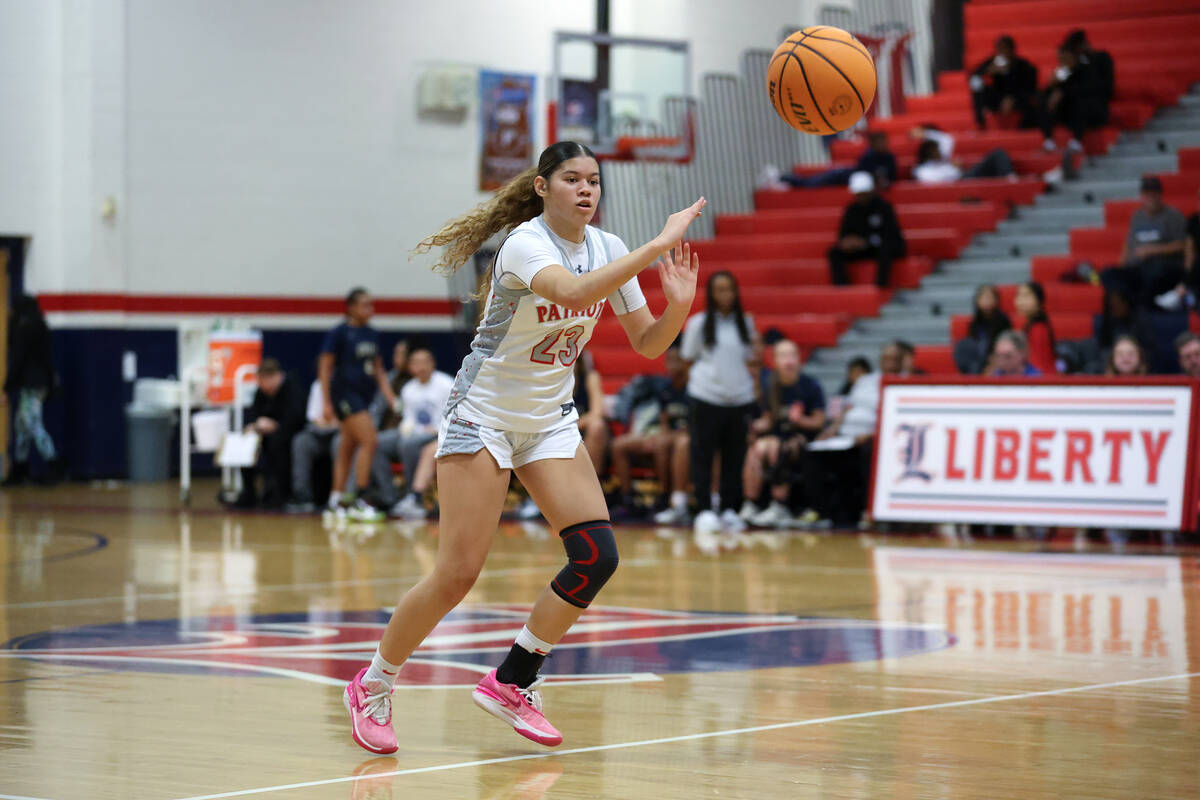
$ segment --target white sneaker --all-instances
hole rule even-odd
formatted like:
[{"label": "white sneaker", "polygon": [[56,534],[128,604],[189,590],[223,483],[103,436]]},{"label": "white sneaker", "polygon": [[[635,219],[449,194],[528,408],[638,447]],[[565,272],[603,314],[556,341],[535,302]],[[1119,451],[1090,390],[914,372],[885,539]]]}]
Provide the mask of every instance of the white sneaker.
[{"label": "white sneaker", "polygon": [[401,500],[392,506],[388,515],[402,519],[413,520],[427,519],[428,514],[427,510],[417,497],[410,493]]},{"label": "white sneaker", "polygon": [[752,500],[746,500],[738,514],[741,519],[749,523],[753,518],[762,512]]},{"label": "white sneaker", "polygon": [[683,509],[673,508],[668,508],[655,513],[652,517],[656,525],[687,525],[689,521],[687,511]]},{"label": "white sneaker", "polygon": [[740,516],[736,512],[731,509],[727,509],[720,514],[719,523],[722,530],[727,533],[740,533],[746,529],[746,524]]},{"label": "white sneaker", "polygon": [[1053,152],[1058,148],[1052,138],[1045,138],[1042,146],[1044,151],[1049,152]]},{"label": "white sneaker", "polygon": [[693,525],[693,539],[697,547],[703,552],[713,554],[719,551],[719,542],[718,535],[721,530],[721,521],[717,514],[711,510],[705,510],[696,515]]},{"label": "white sneaker", "polygon": [[528,498],[521,504],[516,513],[519,520],[533,520],[542,517],[540,510],[532,498]]},{"label": "white sneaker", "polygon": [[376,522],[381,521],[386,517],[381,511],[368,503],[360,497],[349,510],[347,514],[350,520],[356,522]]},{"label": "white sneaker", "polygon": [[1043,173],[1042,176],[1044,182],[1051,184],[1056,184],[1061,183],[1064,177],[1064,172],[1061,166],[1057,166]]},{"label": "white sneaker", "polygon": [[1073,138],[1069,140],[1066,146],[1066,150],[1070,152],[1082,152],[1084,148],[1082,144],[1079,140]]},{"label": "white sneaker", "polygon": [[790,526],[793,519],[789,509],[784,504],[773,500],[770,505],[751,519],[750,523],[756,527],[773,528],[781,528]]}]

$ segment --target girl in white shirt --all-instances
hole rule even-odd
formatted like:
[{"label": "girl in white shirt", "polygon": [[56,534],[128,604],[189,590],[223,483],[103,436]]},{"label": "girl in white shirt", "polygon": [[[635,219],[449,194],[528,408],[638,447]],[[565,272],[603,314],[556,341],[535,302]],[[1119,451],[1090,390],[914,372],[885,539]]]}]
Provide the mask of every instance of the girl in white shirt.
[{"label": "girl in white shirt", "polygon": [[[680,239],[707,202],[703,199],[669,217],[660,235],[630,253],[619,238],[589,226],[601,196],[599,165],[589,149],[575,142],[558,142],[542,152],[538,165],[513,179],[492,198],[423,241],[417,251],[445,247],[438,265],[450,272],[463,265],[494,232],[509,230],[486,277],[488,293],[477,334],[459,371],[440,426],[437,470],[441,511],[435,568],[400,600],[370,666],[363,668],[345,690],[344,701],[351,715],[354,740],[373,753],[395,752],[397,745],[391,722],[390,692],[402,664],[472,587],[485,561],[503,507],[511,471],[515,471],[552,527],[559,532],[570,560],[538,598],[524,628],[503,663],[484,678],[472,693],[475,703],[532,741],[553,746],[563,738],[541,713],[541,696],[533,689],[541,663],[616,568],[617,554],[601,485],[580,437],[572,395],[573,367],[607,302],[613,306],[635,352],[653,360],[667,350],[685,321],[695,293],[698,259]],[[647,308],[636,275],[656,261],[668,307],[657,320]]]}]

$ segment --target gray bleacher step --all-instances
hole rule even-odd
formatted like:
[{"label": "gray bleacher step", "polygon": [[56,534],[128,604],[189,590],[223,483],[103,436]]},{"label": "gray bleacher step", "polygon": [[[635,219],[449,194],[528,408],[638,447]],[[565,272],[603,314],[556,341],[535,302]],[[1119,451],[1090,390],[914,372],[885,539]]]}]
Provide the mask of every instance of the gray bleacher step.
[{"label": "gray bleacher step", "polygon": [[1098,181],[1119,180],[1126,177],[1139,178],[1144,174],[1171,171],[1177,167],[1177,156],[1173,153],[1156,153],[1145,155],[1131,155],[1102,159],[1093,166],[1085,166],[1081,171],[1081,181]]},{"label": "gray bleacher step", "polygon": [[966,283],[957,285],[931,286],[910,292],[902,301],[912,308],[922,308],[931,317],[957,312],[951,309],[960,309],[965,305],[969,307],[976,289],[981,283],[994,283],[990,280],[982,280],[976,283]]},{"label": "gray bleacher step", "polygon": [[990,274],[1021,269],[1029,270],[1029,258],[1003,256],[1005,257],[962,258],[940,262],[938,271],[933,275],[944,275],[953,274],[970,275],[975,278],[984,279]]},{"label": "gray bleacher step", "polygon": [[1198,125],[1198,121],[1189,116],[1178,116],[1180,117],[1157,118],[1148,123],[1146,127],[1147,131],[1159,132],[1176,131],[1194,131]]},{"label": "gray bleacher step", "polygon": [[[880,318],[903,319],[925,319],[936,318],[932,311],[929,303],[910,303],[893,302],[881,309]],[[960,296],[956,295],[949,296],[944,302],[939,304],[944,316],[968,312],[971,308],[976,286],[970,286],[970,291],[964,292]]]},{"label": "gray bleacher step", "polygon": [[1091,227],[1103,224],[1103,213],[1087,214],[1083,213],[1091,210],[1091,206],[1078,209],[1072,207],[1064,209],[1045,209],[1048,210],[1067,210],[1079,212],[1072,221],[1067,222],[1050,219],[1042,220],[1004,220],[999,224],[996,233],[1008,236],[1020,237],[1041,235],[1060,234],[1074,227]]},{"label": "gray bleacher step", "polygon": [[895,337],[904,335],[930,337],[945,337],[947,330],[948,319],[936,317],[882,318],[859,319],[850,331],[843,335],[860,334],[866,337]]},{"label": "gray bleacher step", "polygon": [[992,283],[1001,285],[1018,283],[1029,279],[1030,270],[1028,266],[1018,269],[997,270],[984,275],[974,274],[949,273],[926,276],[922,281],[921,289],[941,292],[946,296],[954,297],[956,292],[962,291],[964,287],[971,290],[983,283]]},{"label": "gray bleacher step", "polygon": [[986,257],[1012,257],[1042,254],[1061,254],[1069,251],[1069,236],[1066,232],[1054,233],[1019,233],[990,233],[977,236],[963,252],[962,256],[967,258]]},{"label": "gray bleacher step", "polygon": [[1054,192],[1040,196],[1037,200],[1038,207],[1062,208],[1067,207],[1083,207],[1091,205],[1102,207],[1104,202],[1110,199],[1136,197],[1138,190],[1138,176],[1131,176],[1127,178],[1116,179],[1063,181]]},{"label": "gray bleacher step", "polygon": [[1171,152],[1180,148],[1200,146],[1200,123],[1192,130],[1175,131],[1171,130],[1164,131],[1144,130],[1128,136],[1124,136],[1110,149],[1109,154],[1114,157]]}]

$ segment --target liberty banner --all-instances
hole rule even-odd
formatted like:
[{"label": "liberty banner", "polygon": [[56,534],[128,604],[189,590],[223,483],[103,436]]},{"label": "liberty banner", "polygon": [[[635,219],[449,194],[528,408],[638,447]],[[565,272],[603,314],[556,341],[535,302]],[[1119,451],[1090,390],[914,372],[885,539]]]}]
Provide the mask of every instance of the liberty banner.
[{"label": "liberty banner", "polygon": [[532,123],[534,112],[535,76],[482,70],[479,76],[481,140],[479,189],[485,191],[495,191],[505,183],[531,166],[534,158]]},{"label": "liberty banner", "polygon": [[872,514],[879,520],[1162,529],[1193,528],[1196,518],[1194,485],[1196,385],[1182,378],[1145,379],[1126,383],[1111,379],[1062,379],[1047,381],[1003,381],[961,378],[952,385],[918,379],[886,380],[882,386],[872,481]]}]

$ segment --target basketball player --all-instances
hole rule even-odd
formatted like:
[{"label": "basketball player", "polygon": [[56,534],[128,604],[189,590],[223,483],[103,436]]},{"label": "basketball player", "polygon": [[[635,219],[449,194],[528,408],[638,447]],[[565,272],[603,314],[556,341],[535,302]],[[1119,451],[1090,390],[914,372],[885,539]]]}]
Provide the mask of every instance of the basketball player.
[{"label": "basketball player", "polygon": [[[438,551],[433,571],[400,599],[371,664],[359,671],[343,693],[356,743],[374,753],[393,753],[398,745],[391,721],[391,692],[401,665],[473,586],[488,554],[513,469],[567,549],[568,562],[539,597],[504,662],[480,681],[473,693],[475,703],[532,741],[553,747],[563,738],[542,714],[541,696],[535,689],[541,664],[617,568],[618,554],[601,486],[580,437],[572,394],[572,369],[607,302],[612,305],[635,351],[652,360],[666,351],[685,322],[695,294],[699,259],[679,240],[707,203],[704,199],[670,216],[659,236],[632,252],[615,236],[589,226],[601,196],[599,165],[589,148],[567,140],[546,148],[536,166],[512,179],[492,198],[423,241],[417,251],[445,246],[439,266],[456,270],[496,231],[509,230],[486,277],[488,289],[484,312],[470,351],[462,363],[440,425],[438,459],[441,514]],[[659,258],[659,275],[668,305],[657,320],[648,309],[636,276]]]},{"label": "basketball player", "polygon": [[357,521],[379,521],[384,515],[364,499],[370,476],[370,467],[377,445],[376,429],[368,408],[375,391],[380,391],[389,409],[396,405],[395,396],[387,379],[379,352],[378,333],[368,325],[373,312],[373,300],[367,290],[360,287],[351,290],[346,299],[346,320],[327,334],[318,362],[318,373],[323,399],[325,419],[336,417],[340,422],[341,442],[335,455],[333,484],[328,503],[329,511],[341,511],[340,501],[353,463],[357,481],[358,495],[348,514]]}]

